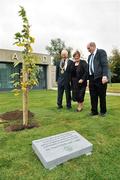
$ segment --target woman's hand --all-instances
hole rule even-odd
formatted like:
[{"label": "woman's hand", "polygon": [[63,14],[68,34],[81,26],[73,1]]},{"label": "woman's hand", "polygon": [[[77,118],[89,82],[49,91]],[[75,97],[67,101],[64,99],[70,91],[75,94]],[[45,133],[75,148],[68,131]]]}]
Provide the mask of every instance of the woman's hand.
[{"label": "woman's hand", "polygon": [[107,76],[103,76],[102,79],[102,84],[104,84],[108,82],[108,80]]},{"label": "woman's hand", "polygon": [[83,83],[83,80],[81,79],[77,82],[81,84]]}]

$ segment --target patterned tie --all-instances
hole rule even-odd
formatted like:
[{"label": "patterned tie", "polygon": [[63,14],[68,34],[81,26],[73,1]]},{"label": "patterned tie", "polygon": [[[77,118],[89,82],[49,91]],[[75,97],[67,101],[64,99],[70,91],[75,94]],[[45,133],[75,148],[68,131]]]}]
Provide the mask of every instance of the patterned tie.
[{"label": "patterned tie", "polygon": [[94,66],[93,62],[94,58],[94,54],[91,54],[89,65],[89,71],[90,75],[93,75],[94,73]]}]

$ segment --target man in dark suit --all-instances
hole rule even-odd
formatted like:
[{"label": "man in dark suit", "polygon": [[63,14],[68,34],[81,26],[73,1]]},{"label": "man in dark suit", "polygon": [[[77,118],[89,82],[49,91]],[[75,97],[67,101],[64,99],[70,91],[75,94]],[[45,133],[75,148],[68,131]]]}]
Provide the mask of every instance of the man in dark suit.
[{"label": "man in dark suit", "polygon": [[108,65],[107,56],[106,52],[102,49],[98,49],[96,48],[96,44],[93,42],[92,42],[87,45],[87,48],[90,53],[89,57],[88,58],[89,76],[89,87],[91,102],[91,116],[98,115],[98,96],[100,100],[100,115],[104,117],[107,111],[106,106],[106,93],[108,78]]},{"label": "man in dark suit", "polygon": [[61,60],[57,63],[56,68],[56,80],[58,84],[58,94],[57,101],[58,109],[59,109],[63,108],[62,104],[63,96],[64,91],[65,91],[66,97],[66,105],[67,109],[70,109],[71,107],[71,89],[70,85],[71,81],[71,66],[73,62],[74,61],[69,60],[68,58],[68,54],[67,50],[62,50],[61,55]]}]

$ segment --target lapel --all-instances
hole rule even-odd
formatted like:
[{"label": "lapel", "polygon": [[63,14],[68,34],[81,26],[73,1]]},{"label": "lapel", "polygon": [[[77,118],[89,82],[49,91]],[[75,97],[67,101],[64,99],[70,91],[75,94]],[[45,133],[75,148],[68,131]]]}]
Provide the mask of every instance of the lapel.
[{"label": "lapel", "polygon": [[68,58],[67,67],[65,71],[67,71],[69,68],[70,60]]},{"label": "lapel", "polygon": [[98,48],[94,58],[94,63],[93,61],[94,64],[94,66],[97,60],[98,52]]},{"label": "lapel", "polygon": [[88,58],[88,66],[89,64],[89,60],[90,62],[91,53]]},{"label": "lapel", "polygon": [[82,65],[82,63],[81,58],[78,66],[79,66],[79,69],[81,69]]}]

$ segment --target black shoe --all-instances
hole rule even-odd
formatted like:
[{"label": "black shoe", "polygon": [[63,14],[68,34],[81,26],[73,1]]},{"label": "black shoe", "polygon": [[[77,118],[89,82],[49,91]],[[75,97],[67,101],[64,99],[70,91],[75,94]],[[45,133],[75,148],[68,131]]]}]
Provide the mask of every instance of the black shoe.
[{"label": "black shoe", "polygon": [[92,112],[88,115],[93,116],[97,116],[98,114],[99,113],[94,113]]},{"label": "black shoe", "polygon": [[58,106],[57,109],[62,109],[64,107],[62,106]]},{"label": "black shoe", "polygon": [[106,113],[101,113],[99,114],[101,117],[105,117],[106,115]]}]

